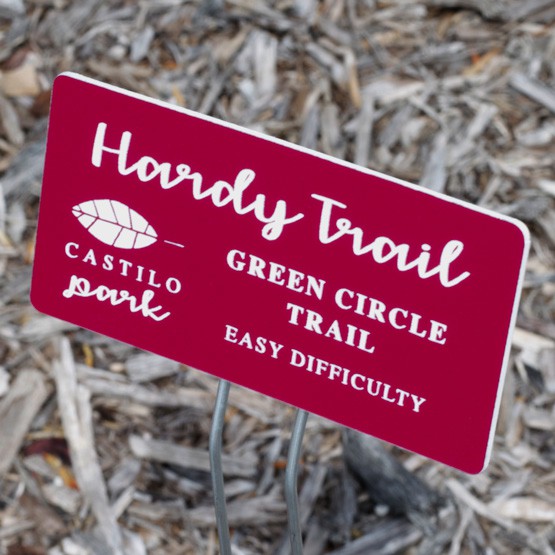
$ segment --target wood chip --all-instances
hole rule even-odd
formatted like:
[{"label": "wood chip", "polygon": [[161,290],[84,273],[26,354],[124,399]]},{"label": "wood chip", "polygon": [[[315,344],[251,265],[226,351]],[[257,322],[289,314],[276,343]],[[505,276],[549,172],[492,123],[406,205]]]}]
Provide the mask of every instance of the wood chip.
[{"label": "wood chip", "polygon": [[85,387],[77,383],[75,365],[69,342],[65,337],[58,342],[58,350],[61,356],[53,364],[62,422],[71,453],[73,468],[81,491],[91,506],[97,520],[102,538],[110,548],[115,555],[124,555],[122,534],[109,505],[105,482],[102,474],[95,447],[90,398],[90,394]]},{"label": "wood chip", "polygon": [[358,121],[355,145],[355,155],[354,160],[356,164],[367,167],[370,156],[372,133],[374,114],[374,98],[372,88],[363,92],[362,102],[362,106]]},{"label": "wood chip", "polygon": [[8,393],[0,402],[0,451],[2,455],[0,462],[0,476],[4,475],[10,468],[36,415],[49,394],[49,390],[44,375],[37,370],[27,369],[19,372]]},{"label": "wood chip", "polygon": [[392,555],[402,552],[416,543],[422,536],[422,532],[412,526],[405,521],[389,519],[374,527],[362,537],[351,542],[346,546],[342,548],[331,552],[331,555],[365,555],[369,553],[376,552],[385,555]]},{"label": "wood chip", "polygon": [[[187,468],[206,472],[210,471],[209,451],[181,446],[164,441],[142,438],[138,436],[131,436],[129,440],[131,449],[136,456],[142,459],[155,460],[159,462],[168,463]],[[228,455],[222,455],[222,466],[224,475],[248,478],[254,476],[256,472],[256,458],[250,454],[239,458]]]},{"label": "wood chip", "polygon": [[180,365],[176,362],[159,356],[147,353],[142,353],[130,357],[126,362],[126,369],[130,380],[137,383],[150,381],[176,374],[179,370]]},{"label": "wood chip", "polygon": [[555,519],[555,504],[547,502],[537,498],[531,497],[518,497],[505,500],[494,501],[489,507],[502,517],[506,518],[531,522],[548,522],[552,523]]},{"label": "wood chip", "polygon": [[63,510],[66,514],[76,515],[81,505],[82,499],[80,492],[62,485],[51,483],[52,484],[47,484],[41,489],[47,501],[53,505]]},{"label": "wood chip", "polygon": [[[257,497],[252,499],[229,503],[227,507],[229,525],[233,527],[244,525],[255,526],[263,526],[272,523],[277,523],[282,524],[286,521],[285,504],[282,499],[278,498],[271,493],[270,495]],[[215,512],[213,507],[200,507],[188,511],[186,515],[186,519],[195,525],[201,527],[214,526],[216,522],[215,517]]]},{"label": "wood chip", "polygon": [[11,103],[0,93],[0,122],[5,132],[8,139],[13,145],[18,146],[23,145],[25,137],[20,122],[17,112]]},{"label": "wood chip", "polygon": [[16,15],[21,15],[25,12],[25,8],[23,0],[0,0],[0,14],[3,14],[8,17],[12,17]]},{"label": "wood chip", "polygon": [[546,107],[551,111],[555,113],[555,93],[553,89],[543,84],[537,80],[529,77],[522,73],[514,73],[511,77],[510,84],[520,92]]},{"label": "wood chip", "polygon": [[0,73],[0,89],[7,97],[37,96],[41,91],[36,68],[32,63],[26,63],[15,69],[6,71]]}]

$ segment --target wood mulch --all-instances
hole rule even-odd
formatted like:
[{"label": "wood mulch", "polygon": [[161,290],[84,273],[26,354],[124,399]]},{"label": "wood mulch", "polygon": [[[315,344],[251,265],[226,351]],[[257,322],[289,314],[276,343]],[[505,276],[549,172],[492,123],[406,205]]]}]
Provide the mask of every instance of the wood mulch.
[{"label": "wood mulch", "polygon": [[[29,306],[29,288],[51,84],[58,72],[71,70],[351,161],[523,220],[532,231],[532,245],[491,464],[484,473],[472,477],[390,446],[372,445],[313,415],[308,421],[300,472],[301,517],[307,555],[404,554],[555,554],[555,94],[555,0],[159,0],[155,2],[122,0],[0,0],[0,555],[213,554],[218,552],[207,448],[217,381],[209,376],[42,315]],[[233,386],[226,420],[224,471],[235,554],[288,554],[283,479],[294,409],[270,399]],[[354,449],[381,454],[418,479],[418,486],[434,503],[393,503],[357,473],[346,455]]]}]

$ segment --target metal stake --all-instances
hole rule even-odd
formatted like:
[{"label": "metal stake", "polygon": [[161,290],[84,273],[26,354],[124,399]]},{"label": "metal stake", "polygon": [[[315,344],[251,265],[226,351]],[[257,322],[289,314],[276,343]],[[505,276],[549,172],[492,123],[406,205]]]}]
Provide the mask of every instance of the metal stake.
[{"label": "metal stake", "polygon": [[228,521],[224,488],[224,481],[221,458],[222,442],[222,434],[230,387],[230,382],[221,379],[218,388],[209,442],[209,450],[211,466],[211,473],[217,525],[220,547],[220,555],[232,555]]},{"label": "metal stake", "polygon": [[298,409],[295,420],[288,457],[285,480],[285,497],[288,511],[289,533],[291,545],[291,551],[292,555],[302,555],[303,548],[301,527],[299,515],[297,488],[297,480],[299,463],[303,437],[308,416],[308,412]]}]

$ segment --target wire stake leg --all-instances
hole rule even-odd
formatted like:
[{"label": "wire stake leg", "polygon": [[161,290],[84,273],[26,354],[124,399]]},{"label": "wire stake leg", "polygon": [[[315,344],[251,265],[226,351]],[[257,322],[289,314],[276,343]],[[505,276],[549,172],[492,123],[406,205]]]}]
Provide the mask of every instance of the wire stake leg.
[{"label": "wire stake leg", "polygon": [[290,538],[292,555],[302,555],[303,548],[301,527],[299,514],[297,488],[297,479],[302,443],[308,416],[308,412],[303,410],[298,409],[295,420],[288,457],[285,480],[285,497],[287,506]]},{"label": "wire stake leg", "polygon": [[228,399],[230,387],[230,382],[221,379],[218,388],[215,406],[209,441],[209,450],[211,466],[211,474],[217,526],[220,546],[220,555],[232,555],[228,521],[224,488],[224,481],[221,458],[222,444],[222,436],[224,424],[224,420]]}]

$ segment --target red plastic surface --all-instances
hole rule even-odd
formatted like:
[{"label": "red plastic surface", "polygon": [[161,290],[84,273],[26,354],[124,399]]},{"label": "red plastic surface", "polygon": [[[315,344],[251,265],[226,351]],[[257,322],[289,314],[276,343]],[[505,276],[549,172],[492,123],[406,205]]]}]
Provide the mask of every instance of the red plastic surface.
[{"label": "red plastic surface", "polygon": [[468,472],[478,472],[487,464],[528,240],[526,228],[520,223],[370,171],[168,105],[66,73],[55,81],[48,140],[31,300],[43,312],[197,368]]}]

